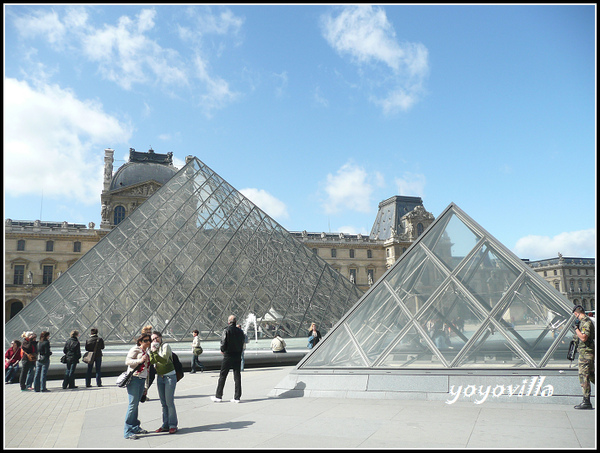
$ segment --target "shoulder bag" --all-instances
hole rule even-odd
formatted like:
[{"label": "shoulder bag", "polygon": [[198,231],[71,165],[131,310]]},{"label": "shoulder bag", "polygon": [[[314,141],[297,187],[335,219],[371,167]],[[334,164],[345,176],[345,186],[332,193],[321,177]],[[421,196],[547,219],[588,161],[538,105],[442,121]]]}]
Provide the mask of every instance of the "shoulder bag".
[{"label": "shoulder bag", "polygon": [[116,381],[116,385],[121,388],[124,388],[128,386],[132,379],[133,375],[140,367],[143,363],[143,362],[139,364],[133,370],[129,372],[125,371],[120,375],[119,376]]},{"label": "shoulder bag", "polygon": [[94,351],[86,351],[84,355],[83,356],[82,361],[88,364],[93,363],[95,359],[95,356],[98,345],[99,337],[96,340],[95,344]]}]

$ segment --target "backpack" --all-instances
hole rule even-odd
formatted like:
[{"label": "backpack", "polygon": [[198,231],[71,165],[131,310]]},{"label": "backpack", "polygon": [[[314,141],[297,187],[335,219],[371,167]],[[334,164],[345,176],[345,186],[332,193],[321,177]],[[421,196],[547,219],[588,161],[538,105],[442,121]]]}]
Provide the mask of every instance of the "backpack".
[{"label": "backpack", "polygon": [[174,365],[176,373],[177,379],[177,381],[180,381],[184,376],[183,367],[177,355],[173,351],[172,354],[172,361]]}]

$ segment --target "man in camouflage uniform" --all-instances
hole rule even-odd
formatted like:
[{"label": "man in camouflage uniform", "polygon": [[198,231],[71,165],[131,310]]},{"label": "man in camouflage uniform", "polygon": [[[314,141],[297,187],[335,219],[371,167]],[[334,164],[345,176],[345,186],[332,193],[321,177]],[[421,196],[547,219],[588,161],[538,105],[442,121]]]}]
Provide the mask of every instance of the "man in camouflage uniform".
[{"label": "man in camouflage uniform", "polygon": [[593,409],[590,399],[591,391],[591,386],[590,382],[595,384],[595,374],[594,367],[595,347],[594,343],[595,335],[595,327],[592,321],[586,314],[582,305],[578,305],[572,310],[576,317],[575,326],[575,333],[574,340],[578,340],[577,348],[579,353],[579,360],[578,364],[579,372],[579,379],[583,393],[583,401],[578,405],[573,408],[577,409]]}]

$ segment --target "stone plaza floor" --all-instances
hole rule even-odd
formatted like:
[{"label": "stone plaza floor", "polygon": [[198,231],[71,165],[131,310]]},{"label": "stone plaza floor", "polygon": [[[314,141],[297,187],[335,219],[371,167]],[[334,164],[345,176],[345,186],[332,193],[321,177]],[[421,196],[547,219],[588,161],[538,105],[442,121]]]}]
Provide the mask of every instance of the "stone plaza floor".
[{"label": "stone plaza floor", "polygon": [[580,411],[573,409],[573,405],[498,403],[476,405],[471,402],[458,402],[451,405],[436,401],[317,398],[313,397],[273,398],[267,395],[292,370],[293,366],[259,368],[247,368],[242,374],[243,396],[240,404],[228,402],[233,395],[233,374],[228,376],[223,402],[214,404],[209,397],[214,394],[218,377],[217,369],[194,374],[187,373],[177,386],[175,398],[180,430],[175,434],[152,432],[161,425],[161,407],[155,383],[150,390],[151,400],[140,405],[139,417],[143,428],[151,433],[134,440],[125,440],[122,435],[127,402],[127,391],[115,386],[116,377],[103,377],[103,387],[85,388],[84,379],[77,379],[78,389],[62,390],[61,380],[48,381],[49,393],[21,392],[18,384],[4,385],[4,449],[72,448],[93,449],[278,449],[442,449],[446,448],[465,449],[596,449],[596,410]]}]

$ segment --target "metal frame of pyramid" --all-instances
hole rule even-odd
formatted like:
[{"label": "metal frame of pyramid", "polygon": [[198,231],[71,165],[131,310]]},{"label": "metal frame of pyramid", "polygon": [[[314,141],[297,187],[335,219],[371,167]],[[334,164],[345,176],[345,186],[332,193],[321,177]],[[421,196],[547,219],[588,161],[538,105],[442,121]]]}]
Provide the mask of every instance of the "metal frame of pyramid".
[{"label": "metal frame of pyramid", "polygon": [[297,364],[295,371],[353,370],[470,369],[509,369],[568,368],[570,363],[565,359],[569,341],[566,337],[572,330],[572,307],[569,301],[452,202],[390,269],[361,298],[339,321],[316,347]]},{"label": "metal frame of pyramid", "polygon": [[83,334],[96,327],[107,343],[127,343],[137,338],[143,326],[149,324],[162,331],[165,338],[179,341],[190,338],[192,329],[199,329],[202,339],[217,339],[230,313],[242,320],[251,314],[260,317],[273,310],[282,316],[276,327],[289,336],[303,336],[311,321],[323,326],[332,326],[361,296],[359,289],[315,254],[197,158],[193,158],[162,187],[125,219],[5,325],[5,345],[25,331],[49,330],[54,341],[66,340],[73,329]]}]

